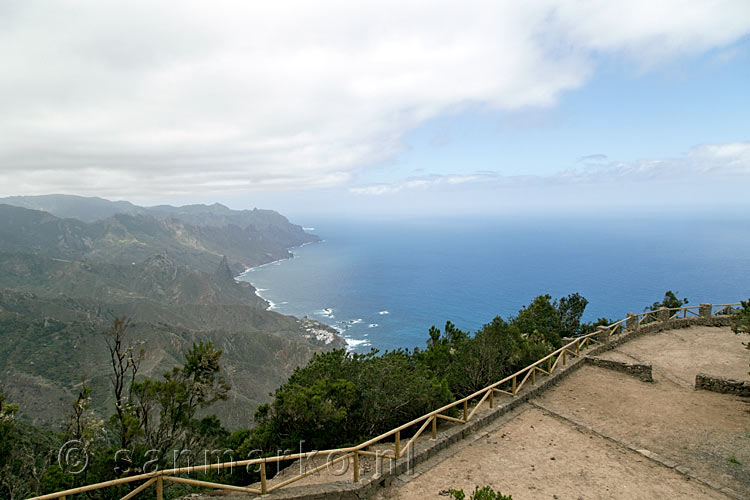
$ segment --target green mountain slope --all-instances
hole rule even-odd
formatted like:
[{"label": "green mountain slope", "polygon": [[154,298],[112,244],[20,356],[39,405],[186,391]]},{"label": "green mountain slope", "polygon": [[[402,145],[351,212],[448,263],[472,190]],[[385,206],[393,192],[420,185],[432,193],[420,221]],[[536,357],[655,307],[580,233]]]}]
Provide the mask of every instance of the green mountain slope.
[{"label": "green mountain slope", "polygon": [[16,196],[0,198],[0,203],[34,210],[45,211],[62,218],[74,218],[85,222],[89,222],[110,217],[117,214],[128,214],[135,215],[144,213],[137,206],[125,201],[114,202],[100,198],[92,197],[84,197],[68,195],[46,195],[42,196]]},{"label": "green mountain slope", "polygon": [[[66,413],[83,376],[91,382],[101,416],[110,413],[108,351],[101,335],[117,316],[133,317],[131,337],[142,341],[148,355],[141,372],[144,376],[156,375],[182,362],[182,354],[197,340],[209,340],[225,352],[222,358],[226,378],[233,387],[229,400],[212,408],[229,427],[248,426],[256,406],[268,400],[268,394],[286,380],[293,368],[306,362],[314,352],[344,345],[341,339],[328,335],[332,342],[316,339],[313,330],[329,331],[325,326],[268,311],[251,285],[235,281],[233,275],[244,268],[288,256],[288,246],[317,240],[275,213],[264,211],[232,211],[222,206],[156,207],[152,215],[131,204],[115,204],[132,211],[89,222],[54,216],[46,212],[0,204],[0,389],[22,405],[21,419],[54,428]],[[68,213],[82,209],[63,196]],[[95,203],[111,208],[104,199]]]},{"label": "green mountain slope", "polygon": [[290,257],[288,248],[320,240],[317,236],[306,233],[300,226],[292,224],[283,216],[274,211],[257,209],[237,211],[218,204],[211,205],[139,207],[126,202],[111,202],[98,198],[86,198],[63,195],[0,198],[0,217],[8,220],[0,228],[0,250],[44,252],[73,257],[85,255],[89,258],[127,263],[140,261],[159,251],[167,251],[179,265],[188,265],[206,271],[212,270],[224,254],[229,258],[232,269],[236,272],[267,262]]}]

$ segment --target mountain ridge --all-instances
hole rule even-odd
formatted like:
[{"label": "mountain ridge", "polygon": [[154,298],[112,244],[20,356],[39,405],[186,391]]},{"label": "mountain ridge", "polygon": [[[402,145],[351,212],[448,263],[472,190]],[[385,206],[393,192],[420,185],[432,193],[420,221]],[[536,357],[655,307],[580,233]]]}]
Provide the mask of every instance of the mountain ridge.
[{"label": "mountain ridge", "polygon": [[[319,240],[273,211],[235,211],[219,205],[158,208],[154,213],[144,213],[134,204],[95,199],[93,205],[134,212],[105,213],[87,222],[74,217],[62,217],[43,211],[0,203],[0,340],[0,389],[26,408],[19,417],[38,425],[56,427],[67,410],[82,376],[89,380],[100,404],[96,409],[103,417],[109,412],[107,351],[101,335],[116,317],[132,317],[131,338],[144,341],[149,356],[141,374],[155,376],[181,362],[182,353],[195,341],[210,341],[223,352],[223,366],[233,388],[230,399],[214,409],[228,427],[249,426],[255,407],[268,400],[268,394],[286,380],[291,371],[317,352],[346,345],[329,327],[305,318],[299,319],[272,312],[249,283],[239,282],[233,277],[247,268],[291,256],[287,248]],[[52,197],[65,202],[68,215],[92,209],[91,199],[77,207],[78,197]]]}]

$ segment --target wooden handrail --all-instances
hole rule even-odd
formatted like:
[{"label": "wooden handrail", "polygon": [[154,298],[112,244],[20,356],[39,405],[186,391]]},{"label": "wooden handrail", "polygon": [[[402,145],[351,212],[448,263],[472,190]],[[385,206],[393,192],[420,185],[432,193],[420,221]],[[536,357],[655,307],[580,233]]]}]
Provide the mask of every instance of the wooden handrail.
[{"label": "wooden handrail", "polygon": [[136,488],[129,493],[120,499],[123,500],[128,500],[136,495],[148,487],[152,484],[157,481],[157,477],[153,477]]},{"label": "wooden handrail", "polygon": [[220,489],[226,489],[226,490],[250,493],[261,494],[261,490],[250,488],[211,482],[192,479],[188,479],[174,476],[164,475],[162,480],[166,481],[204,487]]},{"label": "wooden handrail", "polygon": [[63,491],[42,495],[37,497],[33,497],[29,500],[49,500],[59,498],[63,496],[68,496],[107,487],[120,485],[140,480],[154,478],[160,474],[158,471],[153,473],[144,474],[126,477],[94,484],[78,487]]}]

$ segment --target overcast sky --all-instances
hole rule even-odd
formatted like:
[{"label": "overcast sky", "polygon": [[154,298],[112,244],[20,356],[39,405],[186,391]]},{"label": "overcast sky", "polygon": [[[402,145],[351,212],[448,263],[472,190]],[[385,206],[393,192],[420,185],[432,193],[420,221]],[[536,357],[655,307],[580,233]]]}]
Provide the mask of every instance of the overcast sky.
[{"label": "overcast sky", "polygon": [[294,213],[498,213],[553,210],[696,208],[750,208],[750,3],[746,1],[476,1],[374,2],[126,1],[0,1],[0,195],[67,193],[151,203],[223,202],[237,208],[264,206]]}]

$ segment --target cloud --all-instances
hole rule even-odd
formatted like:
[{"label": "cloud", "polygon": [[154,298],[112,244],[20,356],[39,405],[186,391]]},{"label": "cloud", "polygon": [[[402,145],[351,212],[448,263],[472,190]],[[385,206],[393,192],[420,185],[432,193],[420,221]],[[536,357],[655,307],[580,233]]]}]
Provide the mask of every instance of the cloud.
[{"label": "cloud", "polygon": [[[733,143],[700,145],[677,157],[646,159],[630,162],[609,161],[605,163],[587,164],[550,175],[505,175],[495,172],[485,172],[472,175],[437,175],[410,178],[388,184],[357,186],[348,190],[344,214],[353,211],[375,217],[448,217],[464,215],[483,217],[498,215],[526,216],[533,215],[546,217],[564,214],[579,216],[617,214],[636,216],[647,214],[651,217],[663,216],[668,213],[719,214],[723,216],[746,213],[748,206],[747,187],[750,183],[750,141]],[[451,184],[451,179],[461,179],[459,184]],[[342,206],[328,209],[342,211]]]},{"label": "cloud", "polygon": [[747,1],[631,1],[626,9],[612,2],[393,2],[248,2],[234,1],[128,2],[16,0],[2,2],[0,12],[0,180],[7,194],[68,191],[101,195],[223,193],[338,186],[351,182],[357,169],[392,158],[402,150],[403,135],[428,119],[469,108],[500,110],[553,106],[564,91],[581,87],[592,75],[597,54],[618,54],[645,66],[672,57],[723,47],[750,32]]},{"label": "cloud", "polygon": [[583,156],[578,158],[577,162],[581,163],[594,162],[600,162],[608,160],[608,156],[603,154],[592,154]]},{"label": "cloud", "polygon": [[496,172],[478,172],[472,175],[434,175],[415,177],[392,183],[384,183],[353,187],[348,190],[355,195],[392,195],[406,191],[440,190],[458,185],[464,185],[467,190],[496,190],[504,188],[512,189],[556,186],[573,189],[580,184],[606,185],[642,182],[646,180],[676,184],[687,182],[701,184],[701,178],[710,183],[741,180],[750,183],[750,141],[719,144],[698,145],[684,155],[676,158],[646,159],[633,162],[603,162],[608,156],[600,154],[581,158],[595,157],[596,162],[586,163],[583,167],[561,171],[549,176],[526,175],[518,176],[504,176]]},{"label": "cloud", "polygon": [[366,195],[381,195],[394,194],[406,190],[424,190],[444,186],[454,186],[462,184],[472,184],[479,181],[498,178],[497,174],[479,173],[472,175],[440,175],[436,174],[416,177],[412,177],[402,181],[393,183],[381,183],[349,188],[350,193]]},{"label": "cloud", "polygon": [[658,180],[678,183],[688,181],[700,184],[701,178],[712,181],[750,178],[750,142],[731,142],[733,143],[699,145],[694,147],[685,155],[674,158],[648,159],[632,162],[616,162],[593,164],[588,164],[582,168],[567,170],[555,176],[572,182],[612,183],[621,181]]}]

